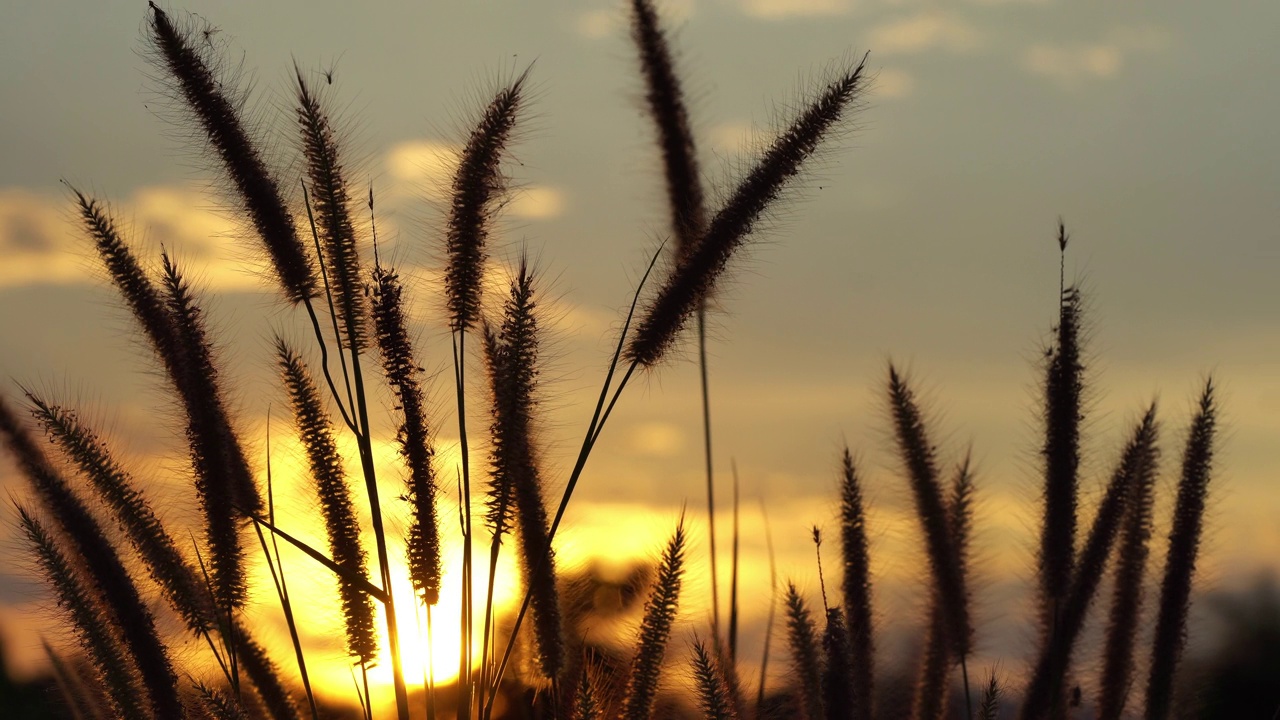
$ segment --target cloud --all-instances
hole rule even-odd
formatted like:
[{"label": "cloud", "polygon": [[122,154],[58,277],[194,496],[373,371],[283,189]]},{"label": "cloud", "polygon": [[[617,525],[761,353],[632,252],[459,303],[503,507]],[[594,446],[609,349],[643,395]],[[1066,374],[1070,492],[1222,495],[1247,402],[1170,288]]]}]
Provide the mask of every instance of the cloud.
[{"label": "cloud", "polygon": [[676,456],[685,447],[685,436],[679,427],[671,423],[659,422],[641,423],[630,430],[629,437],[630,450],[637,455],[659,458],[668,458]]},{"label": "cloud", "polygon": [[848,0],[738,0],[742,12],[751,17],[767,20],[779,20],[796,17],[821,17],[847,14],[852,8],[852,2]]},{"label": "cloud", "polygon": [[981,45],[981,33],[963,18],[941,11],[922,11],[912,16],[879,25],[870,30],[868,45],[875,55],[910,54],[937,49],[956,53],[971,52]]},{"label": "cloud", "polygon": [[1173,36],[1168,30],[1153,26],[1122,26],[1111,29],[1100,42],[1075,44],[1059,44],[1041,43],[1030,46],[1023,52],[1022,65],[1029,73],[1049,78],[1065,86],[1075,86],[1085,81],[1112,78],[1122,71],[1130,57],[1136,54],[1151,54],[1165,50],[1173,44]]},{"label": "cloud", "polygon": [[564,191],[548,186],[532,186],[514,191],[514,196],[505,209],[506,213],[516,219],[539,220],[552,219],[563,214],[566,204],[566,197]]},{"label": "cloud", "polygon": [[915,84],[913,76],[907,72],[899,69],[885,68],[875,74],[872,85],[872,91],[878,96],[886,98],[902,98],[911,95],[914,91]]},{"label": "cloud", "polygon": [[1074,84],[1086,78],[1105,78],[1117,75],[1123,64],[1124,58],[1119,49],[1108,45],[1095,45],[1068,47],[1041,44],[1031,46],[1024,54],[1023,61],[1024,67],[1033,74],[1045,76],[1066,84]]},{"label": "cloud", "polygon": [[388,150],[383,159],[383,165],[393,182],[392,194],[401,196],[423,194],[435,199],[441,199],[447,196],[450,183],[461,148],[454,144],[429,140],[413,140],[400,143]]},{"label": "cloud", "polygon": [[[153,186],[139,189],[122,202],[112,203],[108,209],[122,234],[147,265],[155,261],[161,245],[168,249],[189,277],[203,289],[223,291],[262,289],[263,261],[255,259],[237,236],[241,234],[239,225],[220,209],[209,204],[207,195],[192,187]],[[71,201],[62,196],[37,193],[21,188],[0,188],[0,287],[97,282],[102,275],[89,242],[72,214]]]},{"label": "cloud", "polygon": [[750,123],[739,121],[733,121],[716,125],[709,129],[708,136],[712,149],[722,154],[731,155],[739,154],[755,146],[757,131]]}]

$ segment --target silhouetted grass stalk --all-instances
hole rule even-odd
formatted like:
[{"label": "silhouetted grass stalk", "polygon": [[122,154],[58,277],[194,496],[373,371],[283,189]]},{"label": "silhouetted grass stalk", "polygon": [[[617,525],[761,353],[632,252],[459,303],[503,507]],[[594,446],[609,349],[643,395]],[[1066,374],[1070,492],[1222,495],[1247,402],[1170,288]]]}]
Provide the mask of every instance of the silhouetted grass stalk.
[{"label": "silhouetted grass stalk", "polygon": [[1172,705],[1174,671],[1180,659],[1186,638],[1186,622],[1212,468],[1218,411],[1213,382],[1209,378],[1205,383],[1187,439],[1166,559],[1147,685],[1145,716],[1148,720],[1164,720],[1169,717]]}]

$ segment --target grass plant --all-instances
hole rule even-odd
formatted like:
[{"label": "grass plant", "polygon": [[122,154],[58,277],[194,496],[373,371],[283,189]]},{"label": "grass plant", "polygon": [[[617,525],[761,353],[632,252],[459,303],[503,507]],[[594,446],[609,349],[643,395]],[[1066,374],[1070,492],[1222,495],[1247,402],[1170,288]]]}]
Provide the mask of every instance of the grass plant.
[{"label": "grass plant", "polygon": [[[496,221],[507,199],[509,149],[527,114],[529,68],[504,84],[478,112],[452,174],[446,224],[437,244],[445,261],[439,293],[451,335],[459,443],[457,468],[443,464],[432,437],[438,426],[413,342],[404,281],[377,251],[375,190],[355,192],[325,87],[295,65],[291,123],[297,134],[297,171],[275,174],[264,160],[270,148],[241,116],[246,92],[231,79],[201,24],[150,4],[146,22],[150,55],[200,153],[224,180],[245,226],[269,259],[284,305],[307,314],[315,353],[277,339],[276,358],[326,530],[327,549],[309,545],[277,516],[271,464],[256,469],[226,398],[228,386],[201,300],[167,251],[155,273],[139,258],[104,201],[70,189],[79,222],[162,372],[186,443],[191,488],[204,526],[193,561],[155,512],[150,489],[114,456],[107,440],[69,408],[26,391],[28,409],[59,454],[49,459],[18,411],[0,398],[0,435],[31,490],[16,512],[29,548],[94,671],[84,682],[60,681],[72,708],[93,707],[91,695],[105,697],[112,714],[130,719],[327,717],[314,693],[279,545],[291,545],[332,575],[361,712],[372,720],[377,706],[367,674],[385,637],[396,718],[558,717],[643,719],[684,714],[707,719],[797,717],[819,720],[993,718],[1020,696],[991,674],[976,708],[967,667],[978,641],[969,557],[981,488],[967,455],[945,482],[933,429],[909,378],[890,363],[883,392],[902,476],[909,491],[928,568],[923,648],[910,707],[883,707],[878,681],[867,483],[848,447],[838,458],[839,594],[828,599],[818,529],[814,528],[822,612],[789,580],[780,596],[771,558],[769,598],[782,604],[789,660],[784,681],[770,687],[768,634],[758,682],[743,682],[738,654],[740,502],[735,466],[728,624],[721,624],[705,323],[707,308],[739,254],[819,149],[845,128],[868,88],[867,56],[840,65],[731,186],[719,208],[708,207],[690,117],[666,31],[652,2],[633,0],[629,15],[666,182],[671,242],[658,248],[634,292],[572,467],[563,483],[551,483],[539,444],[542,300],[539,276],[523,256],[501,301],[483,297]],[[691,321],[697,325],[711,569],[709,634],[693,634],[688,676],[694,691],[683,701],[668,689],[691,534],[682,514],[657,564],[632,645],[613,657],[581,636],[582,599],[563,595],[576,587],[556,561],[556,536],[589,459],[629,381],[665,363]],[[1039,644],[1020,697],[1021,718],[1058,720],[1074,714],[1067,700],[1076,648],[1107,567],[1116,575],[1102,664],[1101,716],[1119,719],[1129,703],[1157,497],[1158,425],[1154,403],[1136,425],[1081,542],[1077,537],[1085,396],[1084,294],[1066,282],[1063,262],[1053,338],[1042,370],[1042,505],[1035,580]],[[1206,383],[1186,442],[1141,712],[1150,720],[1169,718],[1215,457],[1217,402],[1212,381]],[[439,613],[446,568],[460,572],[458,681],[446,689],[428,672],[419,694],[406,676],[395,603],[411,603],[426,617],[425,635],[456,619]],[[245,616],[249,529],[256,534],[290,632],[296,669],[285,664],[287,649],[263,647]],[[159,630],[146,588],[154,587],[186,629],[200,639],[222,675],[216,683],[193,677]],[[407,479],[396,492],[374,463],[376,388],[384,384],[393,399],[394,444]],[[510,544],[519,560],[520,608],[508,617],[496,608],[495,584]],[[471,463],[467,396],[486,411],[487,462]],[[458,487],[459,558],[447,558],[444,541],[455,509],[443,505],[452,474]],[[391,569],[395,552],[406,558],[412,594],[396,598]],[[488,380],[480,404],[465,369],[480,358]],[[401,510],[408,520],[403,546],[395,547],[388,520]],[[360,469],[349,476],[342,448],[355,447]],[[471,596],[478,572],[489,578],[483,600]],[[102,524],[108,512],[120,529],[120,543]],[[1056,240],[1064,257],[1069,235],[1060,223]],[[302,206],[286,200],[296,183]]]}]

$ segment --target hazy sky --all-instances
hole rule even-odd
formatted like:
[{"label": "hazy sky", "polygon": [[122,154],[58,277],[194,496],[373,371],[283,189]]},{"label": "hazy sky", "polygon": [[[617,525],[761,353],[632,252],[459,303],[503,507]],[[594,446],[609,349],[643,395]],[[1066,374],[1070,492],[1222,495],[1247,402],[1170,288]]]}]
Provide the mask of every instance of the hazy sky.
[{"label": "hazy sky", "polygon": [[[934,413],[945,459],[972,445],[980,472],[979,540],[993,591],[1030,572],[1036,495],[1036,368],[1056,306],[1059,267],[1054,223],[1063,216],[1072,236],[1066,263],[1067,282],[1082,281],[1089,299],[1092,396],[1084,487],[1091,497],[1111,467],[1127,426],[1154,397],[1160,401],[1164,453],[1162,530],[1193,397],[1210,371],[1221,385],[1224,433],[1203,567],[1207,582],[1233,584],[1280,559],[1280,338],[1275,328],[1280,145],[1277,141],[1280,6],[1272,2],[1096,4],[1033,2],[916,3],[863,0],[687,0],[663,4],[673,22],[707,184],[719,198],[760,144],[831,66],[869,51],[876,82],[855,122],[767,225],[720,293],[710,349],[717,466],[726,498],[732,457],[742,480],[748,580],[764,578],[759,498],[767,502],[782,573],[815,587],[806,527],[830,523],[838,449],[846,439],[863,460],[875,508],[877,562],[884,577],[920,578],[911,555],[906,489],[893,460],[881,394],[888,358],[909,367]],[[617,2],[198,2],[181,6],[213,22],[253,86],[254,117],[276,138],[281,176],[294,183],[288,89],[291,58],[308,70],[334,69],[333,96],[346,122],[353,177],[374,183],[385,250],[414,275],[425,367],[438,376],[439,442],[456,442],[437,284],[441,182],[481,98],[531,63],[535,99],[510,172],[518,185],[493,256],[499,268],[525,247],[538,261],[553,299],[544,438],[550,478],[561,480],[587,419],[617,322],[648,254],[667,231],[662,182],[622,8]],[[142,53],[143,2],[5,3],[0,37],[0,375],[43,389],[84,406],[156,478],[176,472],[179,435],[153,368],[73,224],[61,177],[110,199],[148,254],[165,244],[204,279],[244,427],[261,431],[269,406],[282,406],[270,364],[269,333],[294,321],[252,270],[263,262],[210,187],[215,177],[191,151]],[[653,554],[684,503],[703,507],[696,369],[687,343],[682,358],[635,382],[606,431],[570,513],[565,553],[579,559],[627,517],[623,554]],[[19,654],[35,642],[14,627],[41,598],[5,513],[0,616]],[[21,493],[22,482],[1,465],[3,492]],[[195,511],[174,505],[168,517],[189,522]]]}]

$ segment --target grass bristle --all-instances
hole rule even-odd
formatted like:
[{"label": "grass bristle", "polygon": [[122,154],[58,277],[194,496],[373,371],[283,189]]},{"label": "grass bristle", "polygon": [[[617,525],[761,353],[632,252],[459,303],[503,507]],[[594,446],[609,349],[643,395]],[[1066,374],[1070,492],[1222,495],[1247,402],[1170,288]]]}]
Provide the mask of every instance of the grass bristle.
[{"label": "grass bristle", "polygon": [[66,612],[81,646],[85,650],[97,671],[115,712],[121,717],[146,717],[135,675],[127,655],[113,635],[110,621],[99,608],[90,590],[82,584],[68,559],[59,549],[53,536],[25,507],[17,506],[20,523],[43,574],[54,590],[58,606]]},{"label": "grass bristle", "polygon": [[53,469],[27,429],[23,426],[4,400],[0,398],[0,435],[17,462],[19,469],[27,478],[48,515],[54,519],[69,543],[71,552],[101,598],[110,617],[109,623],[119,630],[127,653],[134,659],[152,710],[161,717],[180,717],[182,711],[177,689],[177,680],[167,651],[156,632],[154,619],[111,543],[97,521],[59,473]]},{"label": "grass bristle", "polygon": [[1218,412],[1212,379],[1206,382],[1198,403],[1198,411],[1191,425],[1184,454],[1163,578],[1146,694],[1146,720],[1165,720],[1171,714],[1174,674],[1186,641],[1186,622],[1212,467]]},{"label": "grass bristle", "polygon": [[640,365],[651,367],[658,363],[675,342],[678,334],[712,291],[733,255],[749,236],[756,222],[839,123],[865,87],[865,58],[854,67],[847,69],[825,89],[773,143],[740,183],[710,222],[702,241],[682,259],[665,281],[640,317],[626,352],[627,357]]},{"label": "grass bristle", "polygon": [[947,620],[947,633],[957,658],[969,655],[970,624],[969,598],[959,549],[953,541],[953,533],[943,499],[936,466],[935,452],[913,393],[896,369],[889,365],[889,401],[899,453],[911,487],[917,516],[920,521],[938,602]]},{"label": "grass bristle", "polygon": [[808,720],[820,720],[824,717],[822,697],[822,660],[818,649],[817,630],[809,609],[793,582],[788,582],[785,607],[788,640],[799,699],[799,708]]},{"label": "grass bristle", "polygon": [[456,330],[470,328],[479,320],[484,267],[487,257],[487,245],[492,217],[502,203],[507,187],[501,166],[524,102],[524,88],[528,73],[527,69],[492,99],[474,128],[462,153],[452,183],[452,197],[445,238],[447,259],[444,281],[446,305],[451,327]]},{"label": "grass bristle", "polygon": [[149,23],[150,39],[156,49],[156,61],[170,76],[175,89],[185,102],[223,166],[227,176],[239,195],[249,219],[266,247],[285,295],[292,302],[301,302],[315,296],[318,284],[313,264],[300,239],[277,182],[270,176],[260,152],[246,130],[239,114],[239,103],[226,96],[223,82],[203,55],[193,35],[176,26],[165,11],[149,1],[152,13]]},{"label": "grass bristle", "polygon": [[1157,427],[1153,403],[1133,432],[1101,501],[1076,567],[1075,577],[1059,612],[1055,631],[1043,645],[1026,692],[1021,716],[1026,720],[1033,720],[1057,712],[1063,703],[1062,697],[1073,651],[1119,532],[1131,488],[1137,483],[1152,482],[1145,476],[1154,474],[1156,467]]},{"label": "grass bristle", "polygon": [[874,677],[874,645],[872,626],[870,571],[866,521],[861,483],[854,459],[846,446],[843,452],[840,489],[840,521],[844,608],[851,648],[853,711],[853,720],[870,720]]},{"label": "grass bristle", "polygon": [[314,213],[317,242],[324,255],[327,276],[340,330],[339,344],[344,347],[362,349],[367,343],[367,305],[354,224],[351,215],[351,202],[337,140],[326,109],[322,106],[320,97],[308,83],[301,70],[295,65],[297,101],[296,115],[301,135],[301,143]]},{"label": "grass bristle", "polygon": [[[281,340],[277,339],[278,361],[293,410],[301,442],[305,450],[321,507],[333,562],[366,577],[366,553],[360,543],[360,532],[351,499],[351,493],[333,437],[331,425],[317,389],[301,358]],[[365,665],[376,658],[377,649],[372,599],[356,586],[340,578],[339,586],[349,654]]]},{"label": "grass bristle", "polygon": [[706,209],[696,150],[684,97],[665,32],[660,25],[657,13],[652,3],[647,0],[634,0],[631,4],[631,35],[639,51],[641,71],[646,87],[646,107],[656,126],[664,167],[673,235],[676,239],[676,255],[683,257],[690,253],[702,235],[706,222]]},{"label": "grass bristle", "polygon": [[621,717],[627,720],[648,720],[652,714],[656,699],[663,660],[671,630],[678,611],[678,605],[684,567],[684,555],[687,535],[682,516],[672,537],[666,546],[659,564],[655,581],[644,607],[644,613],[633,656]]},{"label": "grass bristle", "polygon": [[437,489],[434,465],[435,450],[431,440],[431,430],[426,415],[426,404],[419,377],[423,370],[418,366],[409,337],[399,277],[396,271],[377,266],[372,273],[372,320],[385,376],[395,397],[402,417],[395,438],[409,473],[406,498],[410,508],[411,520],[406,539],[406,550],[411,581],[424,604],[433,605],[438,602],[442,575],[439,522],[436,504]]},{"label": "grass bristle", "polygon": [[531,605],[540,671],[549,679],[558,676],[564,665],[564,644],[559,600],[556,585],[554,551],[550,544],[548,519],[533,438],[538,372],[539,337],[533,272],[522,258],[517,275],[513,278],[500,327],[495,333],[486,325],[485,340],[487,367],[493,395],[491,433],[493,446],[491,451],[492,483],[488,500],[488,519],[496,541],[513,518],[520,540],[521,566],[531,594]]},{"label": "grass bristle", "polygon": [[706,720],[736,720],[738,715],[734,708],[731,691],[721,669],[720,662],[701,640],[695,638],[692,648],[693,652],[692,667],[696,689],[699,709]]}]

